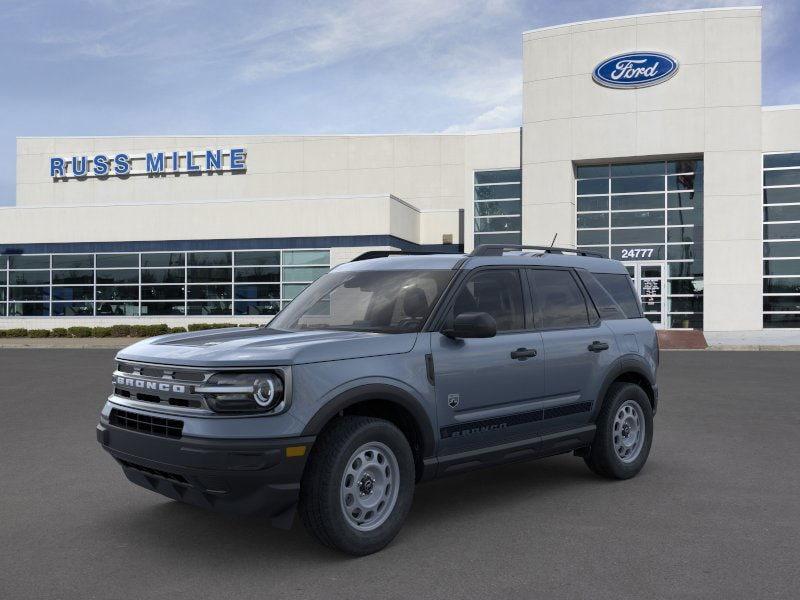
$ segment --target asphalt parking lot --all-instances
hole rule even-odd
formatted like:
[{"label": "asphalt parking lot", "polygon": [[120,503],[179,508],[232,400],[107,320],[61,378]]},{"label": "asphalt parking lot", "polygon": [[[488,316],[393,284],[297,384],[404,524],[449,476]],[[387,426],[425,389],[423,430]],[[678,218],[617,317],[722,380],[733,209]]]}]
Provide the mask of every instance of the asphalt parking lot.
[{"label": "asphalt parking lot", "polygon": [[578,458],[563,456],[462,475],[418,486],[410,520],[393,544],[379,554],[354,560],[321,547],[297,523],[291,531],[274,530],[264,522],[222,516],[177,503],[131,485],[95,441],[94,425],[108,389],[113,350],[0,350],[0,598],[334,598],[797,598],[800,593],[800,354],[793,352],[667,352],[662,355],[660,407],[651,459],[639,477],[626,482],[607,482],[592,475]]}]

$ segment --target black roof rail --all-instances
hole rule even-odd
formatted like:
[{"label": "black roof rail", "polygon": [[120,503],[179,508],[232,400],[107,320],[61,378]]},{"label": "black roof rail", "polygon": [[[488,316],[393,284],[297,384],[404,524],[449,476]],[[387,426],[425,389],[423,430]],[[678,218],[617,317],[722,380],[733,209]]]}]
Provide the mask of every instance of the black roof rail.
[{"label": "black roof rail", "polygon": [[570,253],[587,257],[605,258],[600,253],[563,247],[528,245],[498,244],[486,244],[477,246],[468,256],[502,256],[505,250],[539,250],[545,253],[559,254]]},{"label": "black roof rail", "polygon": [[399,255],[428,255],[441,254],[440,252],[424,251],[385,250],[373,250],[362,253],[349,262],[353,262]]}]

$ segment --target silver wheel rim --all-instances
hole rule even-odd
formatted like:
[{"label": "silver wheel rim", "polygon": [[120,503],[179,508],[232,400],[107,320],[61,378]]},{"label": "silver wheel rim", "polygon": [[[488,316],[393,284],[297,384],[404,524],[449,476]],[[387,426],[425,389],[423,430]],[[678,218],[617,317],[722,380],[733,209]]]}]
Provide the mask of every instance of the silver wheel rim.
[{"label": "silver wheel rim", "polygon": [[645,421],[643,412],[638,403],[632,400],[627,400],[619,407],[616,413],[613,425],[613,442],[616,455],[623,463],[634,462],[639,455],[643,446],[645,437]]},{"label": "silver wheel rim", "polygon": [[359,447],[351,456],[345,468],[340,485],[340,504],[348,524],[355,529],[361,531],[371,531],[382,525],[393,511],[399,493],[399,467],[395,455],[389,447],[379,442],[369,442]]}]

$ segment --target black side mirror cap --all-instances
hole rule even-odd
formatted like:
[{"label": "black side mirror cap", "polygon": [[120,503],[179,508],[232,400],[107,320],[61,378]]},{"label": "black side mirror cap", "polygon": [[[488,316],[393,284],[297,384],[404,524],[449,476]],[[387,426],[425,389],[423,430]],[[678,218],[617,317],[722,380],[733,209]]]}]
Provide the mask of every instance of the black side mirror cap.
[{"label": "black side mirror cap", "polygon": [[466,312],[458,315],[454,320],[453,327],[443,330],[442,334],[451,338],[490,338],[495,336],[497,332],[496,320],[490,314],[483,312]]}]

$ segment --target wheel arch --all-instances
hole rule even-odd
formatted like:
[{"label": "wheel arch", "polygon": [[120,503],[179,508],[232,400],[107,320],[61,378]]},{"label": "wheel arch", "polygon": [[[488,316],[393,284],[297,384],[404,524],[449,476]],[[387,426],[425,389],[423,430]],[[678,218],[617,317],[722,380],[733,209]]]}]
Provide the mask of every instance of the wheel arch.
[{"label": "wheel arch", "polygon": [[604,380],[598,395],[599,400],[594,414],[598,414],[607,397],[608,391],[614,383],[623,382],[633,383],[641,387],[648,396],[654,415],[657,407],[657,388],[654,374],[642,357],[629,356],[620,358],[609,371]]}]

